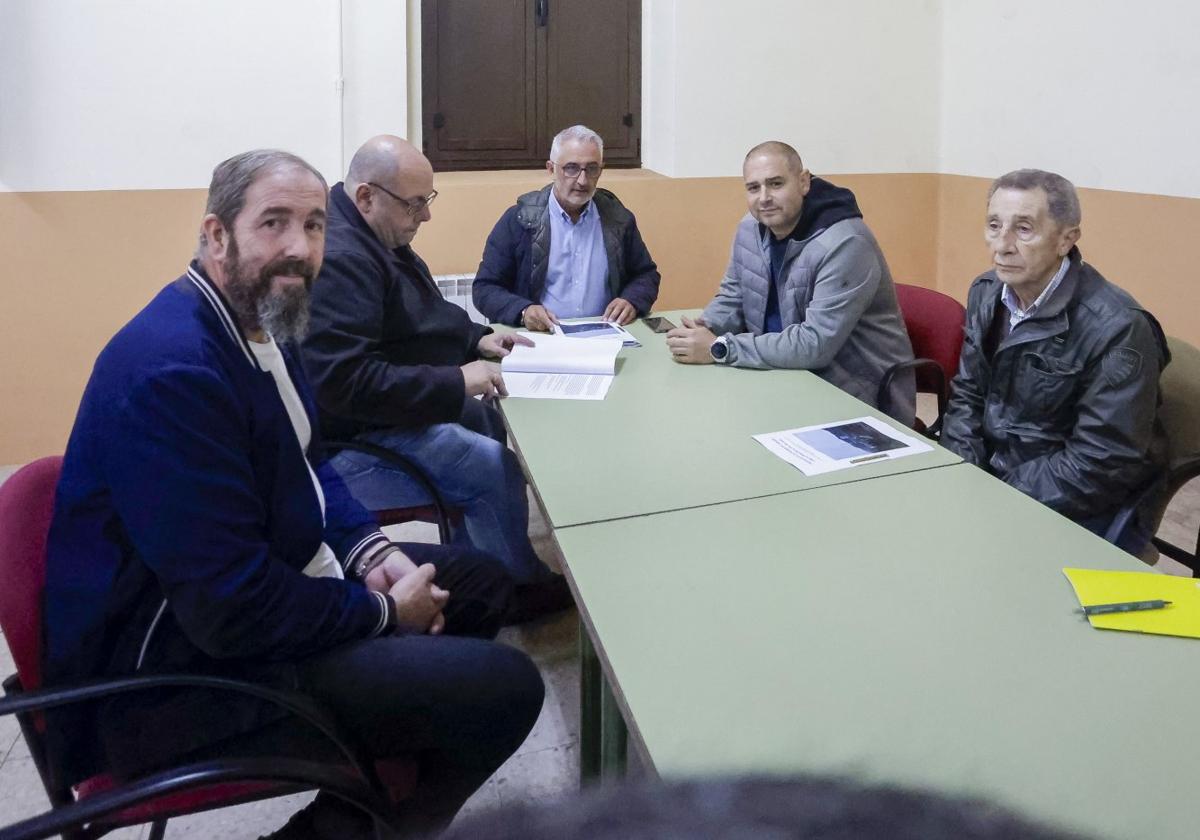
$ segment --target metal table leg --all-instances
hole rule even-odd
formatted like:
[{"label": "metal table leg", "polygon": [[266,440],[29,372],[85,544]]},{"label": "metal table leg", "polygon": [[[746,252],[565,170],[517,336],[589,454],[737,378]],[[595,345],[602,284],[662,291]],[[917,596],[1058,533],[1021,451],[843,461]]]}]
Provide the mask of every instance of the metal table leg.
[{"label": "metal table leg", "polygon": [[600,774],[603,780],[621,779],[625,775],[627,752],[627,728],[621,712],[617,704],[610,684],[601,676]]},{"label": "metal table leg", "polygon": [[627,751],[627,728],[610,686],[604,676],[599,660],[586,629],[581,622],[580,631],[580,667],[581,671],[580,718],[580,785],[603,779],[619,778],[625,774]]},{"label": "metal table leg", "polygon": [[603,676],[600,663],[585,626],[581,620],[579,630],[580,664],[580,775],[581,786],[600,778],[601,768],[600,744],[602,715],[601,702]]}]

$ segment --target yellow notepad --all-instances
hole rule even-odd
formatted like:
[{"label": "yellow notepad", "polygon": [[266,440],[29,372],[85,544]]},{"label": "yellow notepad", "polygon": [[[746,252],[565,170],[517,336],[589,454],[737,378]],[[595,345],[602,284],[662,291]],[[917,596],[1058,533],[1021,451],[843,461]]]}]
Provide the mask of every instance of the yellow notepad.
[{"label": "yellow notepad", "polygon": [[1155,634],[1200,638],[1200,580],[1150,572],[1106,571],[1064,568],[1064,573],[1068,578],[1082,606],[1161,599],[1173,602],[1161,609],[1088,616],[1091,625],[1096,628]]}]

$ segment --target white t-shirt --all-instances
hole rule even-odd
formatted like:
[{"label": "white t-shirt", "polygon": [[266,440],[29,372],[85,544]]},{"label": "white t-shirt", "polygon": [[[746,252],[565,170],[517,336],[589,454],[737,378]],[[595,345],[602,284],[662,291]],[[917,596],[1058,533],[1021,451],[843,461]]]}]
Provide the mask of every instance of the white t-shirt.
[{"label": "white t-shirt", "polygon": [[[266,343],[248,342],[261,367],[271,374],[295,432],[301,451],[306,454],[312,439],[312,430],[306,411],[287,370],[284,358],[276,342],[269,335]],[[305,575],[313,577],[344,577],[341,566],[333,552],[327,544],[322,542],[315,555],[302,571]],[[305,457],[305,462],[315,489],[321,511],[323,524],[325,515],[325,498],[319,481]]]}]

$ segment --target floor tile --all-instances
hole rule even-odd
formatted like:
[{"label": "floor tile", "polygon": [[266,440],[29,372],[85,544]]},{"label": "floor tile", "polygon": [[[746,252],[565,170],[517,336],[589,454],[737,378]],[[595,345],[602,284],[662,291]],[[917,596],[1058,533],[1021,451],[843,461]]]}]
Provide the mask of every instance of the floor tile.
[{"label": "floor tile", "polygon": [[500,807],[501,803],[497,789],[495,780],[493,779],[484,784],[464,805],[455,818],[455,823],[473,818],[482,813]]},{"label": "floor tile", "polygon": [[501,803],[506,806],[519,803],[540,804],[578,791],[579,753],[577,742],[534,752],[515,755],[498,770],[494,778]]},{"label": "floor tile", "polygon": [[256,802],[234,807],[215,810],[171,820],[167,825],[166,840],[177,840],[181,838],[202,838],[206,840],[248,840],[272,832],[280,827],[297,811],[311,801],[315,794],[310,792]]},{"label": "floor tile", "polygon": [[[17,759],[11,757],[0,766],[0,827],[9,826],[17,821],[43,813],[49,809],[49,802],[32,760],[28,758]],[[127,827],[106,835],[106,840],[140,840],[147,829],[141,825]]]},{"label": "floor tile", "polygon": [[[8,757],[11,750],[18,739],[20,731],[17,719],[13,715],[0,716],[0,765]],[[5,639],[2,632],[0,632],[0,681],[6,679],[16,671]],[[24,751],[27,756],[27,750]]]},{"label": "floor tile", "polygon": [[434,543],[438,542],[437,526],[432,523],[415,521],[396,525],[388,526],[382,529],[383,533],[391,540],[395,542],[407,542]]},{"label": "floor tile", "polygon": [[32,759],[11,758],[0,764],[0,825],[8,825],[16,821],[37,815],[49,809],[49,802]]},{"label": "floor tile", "polygon": [[7,755],[7,759],[24,758],[30,758],[31,756],[28,746],[23,736],[18,732],[17,737],[13,743]]},{"label": "floor tile", "polygon": [[541,666],[546,695],[541,713],[532,731],[517,752],[518,755],[537,752],[550,748],[569,745],[578,741],[579,731],[579,675],[577,663],[566,663],[549,667]]}]

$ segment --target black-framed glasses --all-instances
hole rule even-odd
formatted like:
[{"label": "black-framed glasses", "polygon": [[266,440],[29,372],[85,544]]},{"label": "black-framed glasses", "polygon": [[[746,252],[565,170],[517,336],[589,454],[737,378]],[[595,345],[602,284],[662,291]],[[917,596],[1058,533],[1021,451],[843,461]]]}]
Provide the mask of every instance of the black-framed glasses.
[{"label": "black-framed glasses", "polygon": [[410,199],[404,198],[392,192],[378,183],[372,182],[365,182],[370,186],[378,189],[385,193],[393,199],[405,206],[409,215],[417,215],[431,205],[438,195],[437,190],[434,190],[427,196]]},{"label": "black-framed glasses", "polygon": [[602,171],[602,165],[598,163],[590,163],[585,166],[573,162],[560,165],[556,164],[568,178],[575,179],[582,173],[586,173],[589,180],[593,180],[599,177]]}]

